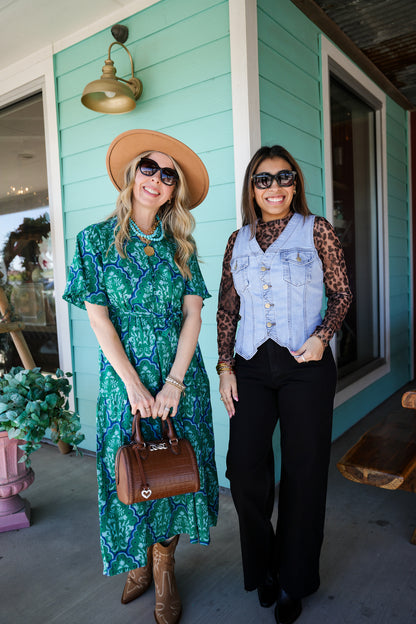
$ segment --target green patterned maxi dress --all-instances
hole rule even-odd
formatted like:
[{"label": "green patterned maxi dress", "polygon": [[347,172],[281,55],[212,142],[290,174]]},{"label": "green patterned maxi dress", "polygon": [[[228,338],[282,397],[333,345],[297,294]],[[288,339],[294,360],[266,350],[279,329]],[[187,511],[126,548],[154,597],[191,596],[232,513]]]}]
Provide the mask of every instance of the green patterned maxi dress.
[{"label": "green patterned maxi dress", "polygon": [[[100,389],[97,404],[97,464],[101,551],[106,575],[115,575],[147,564],[147,546],[181,533],[189,534],[191,543],[209,544],[211,526],[215,526],[218,512],[218,484],[214,454],[214,443],[208,379],[198,345],[184,379],[187,389],[180,401],[178,412],[174,420],[177,434],[190,440],[196,454],[200,475],[200,492],[126,506],[117,499],[114,473],[115,457],[118,448],[130,440],[132,416],[126,390],[123,383],[100,350]],[[78,235],[76,249],[64,296],[67,301],[85,310],[85,301],[108,307],[110,318],[116,329],[130,362],[135,366],[141,380],[154,396],[160,390],[174,360],[181,326],[183,297],[187,294],[209,297],[196,258],[192,256],[189,264],[193,279],[183,278],[174,261],[175,242],[166,238],[154,243],[155,254],[149,258],[144,252],[144,244],[133,233],[126,246],[126,258],[120,258],[114,244],[115,217],[104,222],[89,226]],[[142,419],[142,429],[146,440],[156,439],[160,434],[160,419]]]}]

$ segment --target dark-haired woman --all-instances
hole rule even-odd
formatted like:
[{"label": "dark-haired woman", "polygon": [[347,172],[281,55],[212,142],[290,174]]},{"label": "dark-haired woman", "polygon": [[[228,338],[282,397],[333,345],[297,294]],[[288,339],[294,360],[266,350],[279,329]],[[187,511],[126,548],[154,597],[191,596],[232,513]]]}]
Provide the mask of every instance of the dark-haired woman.
[{"label": "dark-haired woman", "polygon": [[[157,624],[177,624],[181,616],[182,608],[174,574],[175,550],[181,533],[188,534],[191,542],[209,544],[210,529],[217,521],[218,491],[208,379],[197,342],[200,329],[203,299],[209,296],[197,262],[195,241],[192,236],[194,221],[190,210],[203,200],[208,190],[208,175],[203,163],[191,149],[172,137],[156,132],[138,129],[125,132],[114,139],[107,152],[107,168],[111,180],[119,191],[115,211],[108,219],[88,227],[79,234],[64,299],[86,310],[100,346],[100,389],[97,407],[97,465],[101,550],[106,576],[128,572],[121,601],[127,603],[137,598],[155,584],[155,617]],[[160,437],[160,419],[172,414],[178,436],[187,438],[195,450],[200,476],[200,490],[196,493],[124,506],[117,497],[114,466],[117,449],[130,440],[133,414],[141,415],[141,427],[144,438],[149,441]]]},{"label": "dark-haired woman", "polygon": [[[260,603],[264,607],[272,606],[276,600],[275,617],[280,624],[291,624],[299,617],[302,607],[301,599],[319,588],[319,560],[323,534],[333,406],[336,382],[336,368],[328,342],[341,325],[351,301],[351,297],[341,245],[332,227],[326,219],[312,215],[308,209],[302,172],[293,157],[281,146],[260,148],[250,161],[245,174],[242,203],[243,227],[229,238],[224,258],[217,317],[219,358],[217,369],[220,376],[220,394],[230,418],[230,438],[227,459],[227,473],[239,519],[245,590],[257,589]],[[281,437],[281,470],[277,528],[271,525],[275,489],[272,435],[279,420]],[[325,316],[321,317],[324,289],[328,298]]]}]

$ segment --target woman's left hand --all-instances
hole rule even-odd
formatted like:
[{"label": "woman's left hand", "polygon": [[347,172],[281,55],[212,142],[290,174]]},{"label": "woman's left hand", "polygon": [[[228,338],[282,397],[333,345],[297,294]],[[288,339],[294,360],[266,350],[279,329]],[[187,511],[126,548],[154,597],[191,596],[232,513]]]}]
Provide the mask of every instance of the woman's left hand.
[{"label": "woman's left hand", "polygon": [[168,415],[172,417],[176,415],[181,395],[181,390],[166,382],[160,391],[156,396],[152,409],[152,417],[154,418],[161,417],[164,421]]},{"label": "woman's left hand", "polygon": [[298,363],[300,364],[311,361],[317,361],[321,360],[325,349],[324,344],[318,336],[312,336],[305,341],[305,342],[299,349],[295,351],[291,351],[291,353]]}]

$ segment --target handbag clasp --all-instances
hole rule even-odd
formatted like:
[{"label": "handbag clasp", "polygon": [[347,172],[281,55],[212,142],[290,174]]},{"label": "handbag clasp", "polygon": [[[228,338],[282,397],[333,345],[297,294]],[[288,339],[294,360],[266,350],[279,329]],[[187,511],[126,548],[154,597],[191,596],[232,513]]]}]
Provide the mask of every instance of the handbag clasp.
[{"label": "handbag clasp", "polygon": [[149,444],[149,450],[152,451],[163,450],[167,450],[168,448],[166,442],[160,442],[162,443],[154,444]]}]

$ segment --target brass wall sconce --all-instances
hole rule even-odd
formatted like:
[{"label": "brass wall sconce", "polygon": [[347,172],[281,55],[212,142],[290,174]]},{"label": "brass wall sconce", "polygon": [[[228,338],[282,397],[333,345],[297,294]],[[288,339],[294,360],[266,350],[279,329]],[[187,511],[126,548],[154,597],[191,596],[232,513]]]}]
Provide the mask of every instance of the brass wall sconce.
[{"label": "brass wall sconce", "polygon": [[[102,69],[102,74],[101,78],[88,83],[84,89],[81,99],[82,104],[93,111],[110,114],[121,114],[133,110],[143,90],[143,86],[140,80],[134,77],[134,70],[133,61],[130,53],[127,48],[122,44],[127,40],[128,34],[128,27],[117,24],[112,27],[111,32],[116,40],[109,47],[108,56]],[[115,45],[119,45],[126,51],[129,56],[131,65],[131,77],[128,81],[116,76],[116,69],[113,62],[110,57],[111,48]]]}]

